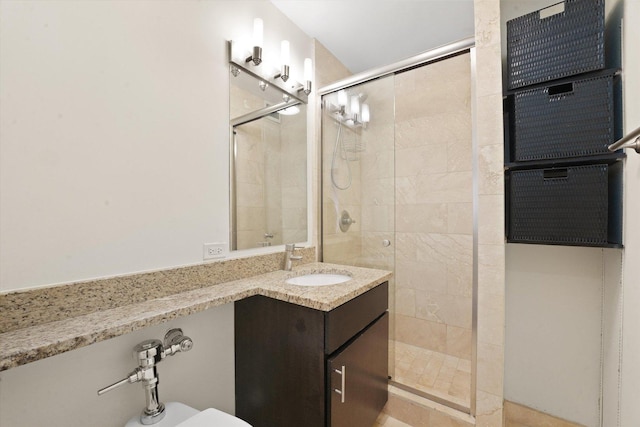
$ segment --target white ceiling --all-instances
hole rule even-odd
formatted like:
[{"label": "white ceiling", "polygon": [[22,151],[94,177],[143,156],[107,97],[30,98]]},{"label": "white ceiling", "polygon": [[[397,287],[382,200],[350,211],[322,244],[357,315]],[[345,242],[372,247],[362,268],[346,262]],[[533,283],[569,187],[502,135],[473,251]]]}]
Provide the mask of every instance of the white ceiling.
[{"label": "white ceiling", "polygon": [[396,62],[434,48],[472,36],[474,32],[473,0],[271,0],[271,2],[311,37],[315,38],[337,57],[351,72],[356,73]]}]

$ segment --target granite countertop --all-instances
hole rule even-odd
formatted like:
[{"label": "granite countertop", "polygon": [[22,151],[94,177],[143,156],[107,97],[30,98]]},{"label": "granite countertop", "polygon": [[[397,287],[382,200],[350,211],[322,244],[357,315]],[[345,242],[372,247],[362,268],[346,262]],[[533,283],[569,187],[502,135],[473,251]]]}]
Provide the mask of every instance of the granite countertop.
[{"label": "granite countertop", "polygon": [[[314,262],[296,267],[290,272],[279,270],[242,279],[216,284],[105,310],[17,329],[0,334],[0,371],[8,369],[118,336],[176,318],[200,312],[212,307],[240,300],[255,295],[261,295],[315,309],[329,311],[384,282],[391,278],[391,272],[380,270]],[[323,273],[344,274],[353,277],[348,281],[334,285],[314,287],[290,285],[285,282],[288,278],[319,272]]]}]

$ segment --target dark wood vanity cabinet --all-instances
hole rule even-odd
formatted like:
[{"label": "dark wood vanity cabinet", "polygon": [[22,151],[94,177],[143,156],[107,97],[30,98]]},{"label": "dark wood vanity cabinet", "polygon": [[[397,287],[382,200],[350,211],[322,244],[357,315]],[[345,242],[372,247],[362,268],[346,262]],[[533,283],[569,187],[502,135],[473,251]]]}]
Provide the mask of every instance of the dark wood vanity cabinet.
[{"label": "dark wood vanity cabinet", "polygon": [[236,416],[247,421],[254,427],[371,427],[387,400],[388,364],[388,283],[386,282],[328,312],[313,309],[262,296],[254,296],[235,303],[235,376]]}]

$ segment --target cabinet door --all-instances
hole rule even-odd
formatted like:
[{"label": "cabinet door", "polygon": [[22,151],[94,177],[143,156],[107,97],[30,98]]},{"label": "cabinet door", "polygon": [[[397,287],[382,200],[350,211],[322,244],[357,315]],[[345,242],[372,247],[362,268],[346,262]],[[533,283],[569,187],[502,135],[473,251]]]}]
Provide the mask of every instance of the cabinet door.
[{"label": "cabinet door", "polygon": [[325,427],[326,383],[325,378],[326,360],[323,352],[324,312],[261,296],[254,296],[235,303],[235,372],[236,416],[246,421],[254,427]]},{"label": "cabinet door", "polygon": [[329,358],[327,362],[328,375],[330,379],[328,394],[330,427],[367,427],[372,426],[387,401],[388,367],[388,338],[389,316],[386,312],[382,317],[373,323],[344,348]]}]

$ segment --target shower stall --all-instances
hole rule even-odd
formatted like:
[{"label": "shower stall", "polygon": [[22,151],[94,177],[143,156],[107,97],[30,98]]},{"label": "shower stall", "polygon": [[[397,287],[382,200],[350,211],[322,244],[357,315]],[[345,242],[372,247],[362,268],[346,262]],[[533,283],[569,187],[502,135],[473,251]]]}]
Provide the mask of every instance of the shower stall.
[{"label": "shower stall", "polygon": [[389,270],[395,272],[390,284],[390,375],[393,386],[471,414],[475,413],[475,390],[477,267],[476,187],[473,134],[474,46],[471,38],[371,72],[354,76],[321,89],[322,101],[322,261]]}]

